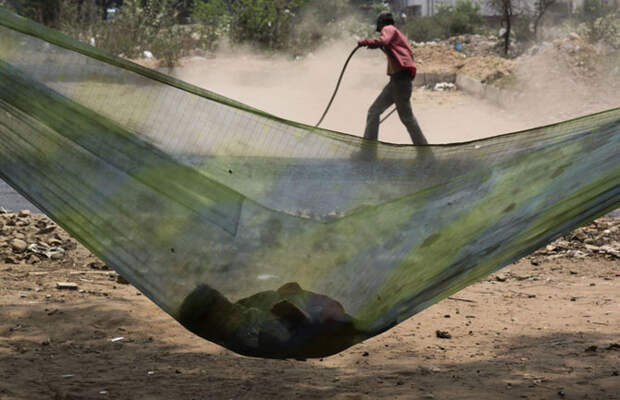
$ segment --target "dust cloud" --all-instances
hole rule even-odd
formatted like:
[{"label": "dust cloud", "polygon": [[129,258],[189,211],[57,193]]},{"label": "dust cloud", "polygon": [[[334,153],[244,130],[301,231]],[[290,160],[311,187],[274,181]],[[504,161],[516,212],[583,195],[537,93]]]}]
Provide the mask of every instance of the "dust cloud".
[{"label": "dust cloud", "polygon": [[[283,118],[312,125],[317,123],[331,96],[346,58],[356,45],[355,38],[332,43],[302,58],[262,55],[247,48],[238,48],[234,51],[222,51],[212,58],[194,57],[184,59],[181,66],[173,70],[173,76]],[[517,70],[517,76],[523,83],[523,94],[513,106],[506,108],[468,95],[462,92],[436,92],[422,88],[415,88],[412,98],[414,113],[430,143],[451,143],[467,141],[530,128],[618,106],[618,92],[611,91],[604,96],[592,96],[587,86],[548,66],[549,60],[536,57]],[[388,80],[385,56],[380,50],[360,49],[351,60],[336,98],[321,127],[359,136],[363,134],[367,110]],[[395,113],[381,127],[379,140],[387,142],[398,143],[411,143],[406,131]],[[418,70],[424,72],[422,64]]]}]

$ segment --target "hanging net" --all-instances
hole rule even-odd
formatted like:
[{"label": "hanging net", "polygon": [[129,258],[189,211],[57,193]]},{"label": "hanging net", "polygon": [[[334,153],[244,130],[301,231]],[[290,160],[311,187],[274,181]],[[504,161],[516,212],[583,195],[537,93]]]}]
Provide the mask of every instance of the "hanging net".
[{"label": "hanging net", "polygon": [[274,358],[303,358],[328,356],[392,327],[412,315],[536,249],[565,232],[618,207],[620,175],[620,108],[532,130],[465,143],[429,146],[402,146],[366,141],[361,138],[287,121],[113,56],[0,9],[0,176],[192,332],[241,354]]}]

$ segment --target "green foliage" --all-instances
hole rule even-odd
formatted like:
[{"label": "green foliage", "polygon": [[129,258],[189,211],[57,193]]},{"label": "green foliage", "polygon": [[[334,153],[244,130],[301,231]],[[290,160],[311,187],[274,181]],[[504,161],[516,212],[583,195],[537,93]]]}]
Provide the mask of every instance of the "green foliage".
[{"label": "green foliage", "polygon": [[444,39],[453,36],[465,34],[480,33],[486,26],[486,21],[479,15],[480,6],[468,0],[457,1],[454,6],[448,5],[440,5],[435,15],[428,17],[416,17],[409,20],[403,29],[411,40],[418,41],[428,41],[436,39]]},{"label": "green foliage", "polygon": [[593,43],[602,42],[616,49],[620,49],[620,12],[613,12],[609,14],[599,17],[594,20],[580,24],[578,30],[581,35]]},{"label": "green foliage", "polygon": [[5,0],[4,2],[9,8],[18,13],[37,22],[54,26],[62,3],[61,0]]},{"label": "green foliage", "polygon": [[377,16],[383,12],[390,12],[392,11],[389,5],[382,2],[378,2],[380,3],[375,3],[371,6],[370,10],[371,18],[376,19]]},{"label": "green foliage", "polygon": [[228,3],[224,0],[197,0],[194,6],[192,17],[199,22],[200,39],[201,47],[208,50],[215,50],[218,41],[229,33],[230,27],[231,15],[228,9]]},{"label": "green foliage", "polygon": [[590,23],[593,24],[597,19],[602,18],[617,11],[617,7],[611,2],[600,0],[584,0],[582,5],[578,8],[577,13],[577,17],[580,22]]},{"label": "green foliage", "polygon": [[480,11],[480,5],[466,0],[456,1],[455,6],[439,6],[435,15],[448,36],[453,36],[477,32],[481,26],[482,26],[486,23],[479,13]]},{"label": "green foliage", "polygon": [[432,15],[428,17],[419,17],[411,18],[403,28],[403,32],[405,33],[409,40],[420,42],[432,41],[432,40],[445,38],[449,36],[442,25],[438,23],[438,19]]},{"label": "green foliage", "polygon": [[295,21],[296,13],[305,0],[237,0],[232,6],[232,14],[230,34],[233,41],[250,43],[256,46],[268,49],[284,49],[290,43]]}]

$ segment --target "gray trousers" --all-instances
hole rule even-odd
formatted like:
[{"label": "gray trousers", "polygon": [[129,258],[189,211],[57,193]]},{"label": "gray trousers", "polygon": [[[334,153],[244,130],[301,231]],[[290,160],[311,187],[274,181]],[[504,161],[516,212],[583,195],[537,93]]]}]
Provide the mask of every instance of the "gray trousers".
[{"label": "gray trousers", "polygon": [[367,117],[367,121],[364,138],[374,140],[378,140],[378,134],[381,114],[389,108],[392,104],[396,104],[397,111],[400,119],[407,129],[412,141],[416,145],[420,145],[428,143],[416,119],[413,114],[410,101],[412,93],[412,82],[409,71],[401,71],[390,76],[390,81],[385,87],[369,109]]}]

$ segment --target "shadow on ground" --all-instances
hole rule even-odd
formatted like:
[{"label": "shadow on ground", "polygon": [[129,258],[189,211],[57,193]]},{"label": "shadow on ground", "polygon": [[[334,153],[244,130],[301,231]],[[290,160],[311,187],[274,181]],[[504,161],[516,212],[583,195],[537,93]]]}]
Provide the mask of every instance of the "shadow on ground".
[{"label": "shadow on ground", "polygon": [[[95,304],[63,305],[5,306],[0,311],[0,399],[245,399],[334,398],[339,399],[392,398],[479,399],[516,398],[539,399],[566,398],[617,399],[620,382],[619,350],[612,336],[572,333],[549,333],[539,336],[506,336],[503,343],[487,346],[470,359],[454,362],[428,361],[424,348],[412,344],[388,348],[374,339],[362,344],[371,354],[364,355],[358,346],[326,360],[306,362],[266,360],[241,357],[192,335],[165,314],[158,313],[156,319],[144,318],[121,301],[112,300]],[[125,337],[117,342],[110,341],[115,337]]]}]

